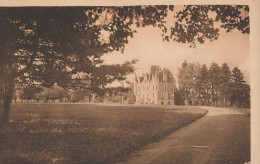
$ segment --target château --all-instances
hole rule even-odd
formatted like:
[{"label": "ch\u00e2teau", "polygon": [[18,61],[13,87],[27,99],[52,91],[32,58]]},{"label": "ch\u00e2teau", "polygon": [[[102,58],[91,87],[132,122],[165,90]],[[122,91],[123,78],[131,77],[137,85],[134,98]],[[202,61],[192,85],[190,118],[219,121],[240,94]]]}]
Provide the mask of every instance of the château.
[{"label": "ch\u00e2teau", "polygon": [[171,71],[165,70],[167,69],[161,70],[159,66],[158,66],[152,65],[150,71],[151,72],[143,74],[143,76],[139,77],[138,78],[135,74],[134,87],[134,93],[136,97],[136,104],[148,104],[167,105],[174,105],[174,86],[175,86],[173,78],[170,72]]}]

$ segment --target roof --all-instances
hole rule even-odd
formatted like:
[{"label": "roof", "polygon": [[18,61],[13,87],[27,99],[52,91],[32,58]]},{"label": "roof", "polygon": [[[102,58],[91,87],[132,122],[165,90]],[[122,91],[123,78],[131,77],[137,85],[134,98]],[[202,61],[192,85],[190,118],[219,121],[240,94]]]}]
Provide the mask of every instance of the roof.
[{"label": "roof", "polygon": [[169,72],[167,72],[165,71],[160,69],[160,67],[156,65],[152,65],[150,71],[149,75],[148,73],[143,74],[143,76],[139,77],[138,77],[141,83],[142,82],[144,81],[144,77],[146,76],[148,81],[151,81],[153,76],[156,77],[156,75],[159,80],[159,82],[163,82],[163,76],[164,72],[167,77],[167,80],[165,80],[169,82]]},{"label": "roof", "polygon": [[161,71],[160,67],[156,65],[152,65],[151,68],[150,72],[150,76],[151,78],[154,74],[155,77],[155,74]]}]

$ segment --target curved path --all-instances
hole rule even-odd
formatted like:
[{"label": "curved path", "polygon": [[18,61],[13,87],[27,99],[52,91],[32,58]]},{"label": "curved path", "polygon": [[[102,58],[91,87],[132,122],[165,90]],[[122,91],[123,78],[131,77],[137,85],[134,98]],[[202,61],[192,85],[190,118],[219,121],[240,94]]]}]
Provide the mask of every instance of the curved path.
[{"label": "curved path", "polygon": [[237,110],[228,109],[211,107],[206,107],[208,113],[202,118],[185,127],[182,128],[171,134],[161,141],[149,145],[141,151],[134,154],[125,161],[120,163],[139,164],[151,163],[162,164],[232,164],[240,164],[250,161],[250,120],[249,116]]}]

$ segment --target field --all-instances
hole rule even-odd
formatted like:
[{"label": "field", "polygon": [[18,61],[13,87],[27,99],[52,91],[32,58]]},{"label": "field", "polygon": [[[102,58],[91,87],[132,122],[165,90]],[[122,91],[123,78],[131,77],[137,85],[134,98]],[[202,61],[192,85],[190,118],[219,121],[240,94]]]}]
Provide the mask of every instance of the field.
[{"label": "field", "polygon": [[202,116],[207,111],[194,107],[174,107],[170,108],[135,106],[110,106],[86,104],[12,104],[10,125],[7,127],[0,129],[0,163],[6,164],[9,163],[94,163],[114,163],[123,159],[135,151],[140,149],[146,144],[157,141],[161,139],[170,133]]}]

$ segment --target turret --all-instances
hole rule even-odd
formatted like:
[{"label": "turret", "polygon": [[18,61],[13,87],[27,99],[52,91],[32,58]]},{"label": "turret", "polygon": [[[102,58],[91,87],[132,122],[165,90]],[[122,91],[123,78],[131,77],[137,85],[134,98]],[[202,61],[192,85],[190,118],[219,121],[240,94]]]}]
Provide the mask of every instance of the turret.
[{"label": "turret", "polygon": [[163,81],[167,81],[167,75],[166,71],[163,71]]},{"label": "turret", "polygon": [[134,93],[136,96],[137,92],[137,87],[138,79],[136,74],[135,72],[134,81]]}]

